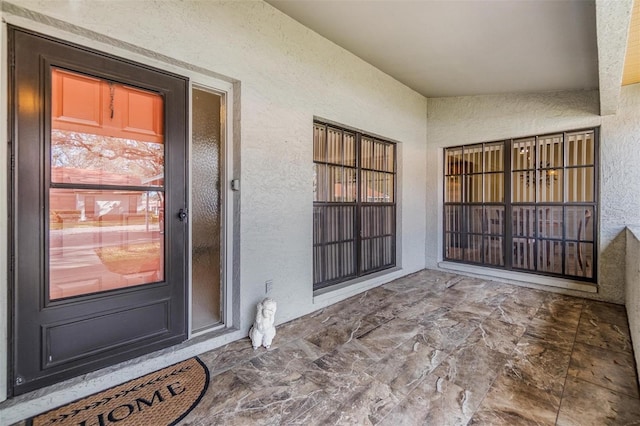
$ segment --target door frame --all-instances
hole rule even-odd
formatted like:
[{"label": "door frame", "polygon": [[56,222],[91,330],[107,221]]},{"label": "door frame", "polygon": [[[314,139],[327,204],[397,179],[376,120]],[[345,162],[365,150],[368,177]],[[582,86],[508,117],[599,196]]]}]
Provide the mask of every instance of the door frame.
[{"label": "door frame", "polygon": [[[211,90],[224,95],[225,111],[223,134],[224,162],[221,178],[221,200],[224,204],[221,238],[224,245],[224,252],[222,282],[223,324],[219,327],[191,335],[191,281],[188,282],[188,339],[207,333],[212,337],[206,343],[196,345],[199,352],[217,347],[231,339],[239,338],[240,306],[240,192],[231,189],[231,180],[240,178],[240,82],[207,69],[165,56],[144,48],[61,22],[52,22],[42,17],[25,18],[5,11],[2,15],[3,21],[0,25],[0,96],[4,96],[7,102],[0,102],[0,163],[9,164],[9,128],[8,26],[10,25],[99,51],[106,52],[117,57],[187,77],[190,81],[188,97],[189,115],[187,122],[189,150],[191,146],[191,84]],[[7,249],[7,256],[0,256],[0,293],[9,297],[0,297],[0,375],[0,403],[10,397],[12,386],[8,379],[12,374],[8,354],[11,349],[10,334],[11,321],[9,307],[12,296],[8,278],[12,256],[10,246],[9,221],[0,219],[0,234],[7,236],[3,244]],[[150,361],[139,360],[143,373],[165,367],[195,353],[195,340],[187,340],[180,351],[172,351],[167,356]],[[0,213],[4,218],[8,217],[10,174],[8,170],[0,176]],[[101,387],[121,382],[116,373],[105,373]],[[189,349],[194,344],[194,353]],[[69,385],[75,385],[72,378]]]},{"label": "door frame", "polygon": [[[188,78],[143,65],[35,32],[13,26],[9,29],[11,96],[18,94],[19,98],[10,99],[10,135],[12,139],[9,195],[11,210],[10,237],[11,341],[9,359],[12,370],[10,376],[11,394],[21,394],[181,343],[187,339],[187,265],[188,227],[177,215],[178,210],[187,206],[186,179],[188,136],[187,107]],[[156,282],[130,288],[124,287],[105,292],[100,291],[62,300],[49,299],[48,283],[51,272],[47,246],[51,237],[47,211],[53,191],[51,153],[53,68],[62,68],[108,81],[114,80],[130,86],[159,93],[164,99],[164,184],[166,218],[163,235],[164,276]],[[104,190],[141,190],[141,185],[105,185]],[[99,329],[103,334],[90,333],[89,328]],[[138,327],[124,326],[133,320]],[[74,349],[64,352],[69,345]]]},{"label": "door frame", "polygon": [[[192,302],[192,227],[193,221],[189,221],[188,237],[189,241],[188,246],[188,338],[194,337],[231,327],[234,322],[234,312],[238,313],[240,309],[234,309],[232,288],[234,273],[233,253],[234,247],[234,223],[237,222],[234,207],[238,203],[233,201],[238,191],[233,190],[231,182],[234,178],[234,142],[232,138],[234,134],[233,113],[234,109],[233,94],[233,84],[211,77],[199,75],[190,77],[188,100],[189,109],[188,122],[189,133],[188,142],[188,150],[191,156],[193,143],[192,136],[193,105],[192,98],[194,88],[218,95],[221,99],[221,127],[220,140],[221,144],[220,157],[220,201],[221,205],[220,236],[221,272],[220,276],[221,298],[221,324],[193,333],[192,328],[193,311]],[[193,162],[189,160],[188,179],[188,200],[189,210],[193,212],[191,195]]]}]

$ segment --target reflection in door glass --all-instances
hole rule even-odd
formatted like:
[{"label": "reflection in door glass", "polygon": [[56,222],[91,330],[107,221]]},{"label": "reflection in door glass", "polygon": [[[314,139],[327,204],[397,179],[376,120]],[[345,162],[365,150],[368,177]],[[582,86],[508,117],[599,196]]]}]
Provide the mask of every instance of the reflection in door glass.
[{"label": "reflection in door glass", "polygon": [[49,202],[49,218],[50,298],[55,299],[155,282],[163,280],[163,240],[161,232],[163,219],[163,198],[161,192],[154,192],[60,189],[50,189]]},{"label": "reflection in door glass", "polygon": [[52,69],[51,142],[51,186],[49,190],[49,299],[56,299],[164,281],[164,163],[163,100],[160,95],[72,72]]}]

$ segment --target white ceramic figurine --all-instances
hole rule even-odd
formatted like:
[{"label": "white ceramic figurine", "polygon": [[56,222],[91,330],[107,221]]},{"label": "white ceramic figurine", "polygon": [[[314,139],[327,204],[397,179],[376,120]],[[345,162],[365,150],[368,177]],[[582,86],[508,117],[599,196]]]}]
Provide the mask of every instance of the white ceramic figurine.
[{"label": "white ceramic figurine", "polygon": [[257,308],[256,317],[253,325],[250,330],[249,334],[254,350],[262,345],[269,349],[277,331],[274,326],[274,318],[277,307],[275,301],[270,298],[266,298],[257,304]]}]

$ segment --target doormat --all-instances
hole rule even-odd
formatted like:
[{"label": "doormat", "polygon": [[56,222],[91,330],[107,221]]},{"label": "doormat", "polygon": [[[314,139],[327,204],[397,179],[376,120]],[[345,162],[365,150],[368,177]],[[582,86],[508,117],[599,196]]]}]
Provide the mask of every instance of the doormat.
[{"label": "doormat", "polygon": [[114,424],[121,426],[154,426],[175,425],[197,406],[207,390],[209,382],[209,370],[199,358],[195,357],[90,396],[37,416],[32,419],[32,426],[108,426]]}]

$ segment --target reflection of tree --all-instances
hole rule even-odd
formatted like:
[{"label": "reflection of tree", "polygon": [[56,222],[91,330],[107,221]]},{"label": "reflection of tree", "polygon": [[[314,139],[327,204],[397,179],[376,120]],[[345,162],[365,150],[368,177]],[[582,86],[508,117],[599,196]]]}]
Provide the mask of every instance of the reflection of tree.
[{"label": "reflection of tree", "polygon": [[75,132],[59,130],[53,130],[51,142],[52,167],[67,167],[91,170],[104,170],[116,174],[137,176],[143,178],[150,178],[163,174],[164,150],[163,144]]}]

